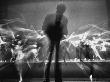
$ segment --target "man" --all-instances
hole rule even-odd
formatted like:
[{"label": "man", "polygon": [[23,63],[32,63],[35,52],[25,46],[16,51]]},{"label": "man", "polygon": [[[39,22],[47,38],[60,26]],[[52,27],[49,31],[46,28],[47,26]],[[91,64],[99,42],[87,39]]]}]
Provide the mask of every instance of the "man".
[{"label": "man", "polygon": [[55,67],[54,65],[55,69],[55,82],[62,82],[61,74],[60,63],[58,62],[59,60],[59,48],[60,40],[64,38],[65,37],[63,36],[68,34],[67,26],[67,22],[68,22],[67,18],[63,15],[66,9],[66,7],[63,3],[59,3],[61,4],[58,4],[56,9],[57,9],[56,13],[55,14],[51,14],[47,15],[45,19],[43,24],[42,29],[48,37],[50,41],[50,53],[48,59],[49,63],[48,61],[45,71],[45,81],[43,82],[50,82],[49,76],[50,74],[50,67],[52,59],[52,55],[54,50],[54,46],[56,48],[55,63]]}]

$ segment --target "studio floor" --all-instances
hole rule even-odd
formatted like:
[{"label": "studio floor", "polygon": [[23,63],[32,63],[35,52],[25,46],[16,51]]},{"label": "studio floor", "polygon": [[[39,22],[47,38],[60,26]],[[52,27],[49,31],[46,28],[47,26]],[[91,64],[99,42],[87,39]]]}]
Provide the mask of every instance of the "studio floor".
[{"label": "studio floor", "polygon": [[[92,62],[59,62],[61,63],[62,73],[62,78],[64,82],[80,82],[84,81],[85,82],[89,82],[90,80],[90,75],[92,75],[93,81],[96,82],[109,82],[110,78],[110,62],[106,62],[104,61],[98,62],[94,61]],[[45,63],[41,62],[37,63],[32,63],[32,67],[30,69],[26,63],[24,63],[24,65],[22,66],[23,72],[23,74],[24,82],[42,82],[44,77],[44,75]],[[0,69],[0,82],[17,82],[19,78],[18,72],[15,65],[13,64],[15,63],[3,63],[5,64],[1,64]],[[54,61],[51,65],[50,76],[51,80],[54,82]]]}]

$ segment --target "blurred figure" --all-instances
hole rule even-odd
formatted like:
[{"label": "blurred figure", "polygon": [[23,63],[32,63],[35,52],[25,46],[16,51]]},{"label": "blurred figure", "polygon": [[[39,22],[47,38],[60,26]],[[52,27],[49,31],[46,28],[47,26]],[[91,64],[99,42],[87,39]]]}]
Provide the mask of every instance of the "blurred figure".
[{"label": "blurred figure", "polygon": [[63,39],[64,39],[64,35],[67,35],[68,34],[67,25],[68,21],[66,17],[63,15],[66,9],[66,7],[63,3],[59,3],[57,6],[56,11],[56,13],[50,14],[47,15],[45,19],[43,24],[42,29],[48,37],[50,41],[50,46],[49,53],[50,51],[49,55],[48,60],[49,61],[46,66],[45,73],[45,81],[43,82],[50,82],[49,75],[50,77],[50,67],[52,59],[52,55],[54,50],[54,46],[56,50],[55,59],[55,67],[54,65],[55,71],[55,82],[62,82],[61,67],[60,63],[58,62],[59,60],[59,50],[60,40]]}]

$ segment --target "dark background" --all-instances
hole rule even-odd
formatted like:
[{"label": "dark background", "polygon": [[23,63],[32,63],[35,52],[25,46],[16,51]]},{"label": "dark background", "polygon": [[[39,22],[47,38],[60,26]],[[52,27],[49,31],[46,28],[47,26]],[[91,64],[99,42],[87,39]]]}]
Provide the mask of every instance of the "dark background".
[{"label": "dark background", "polygon": [[[95,24],[99,26],[100,28],[104,28],[110,30],[109,28],[110,24],[110,0],[64,0],[64,4],[65,3],[67,7],[67,12],[66,10],[65,14],[68,18],[68,30],[70,35],[73,31],[77,31],[78,28],[84,25],[89,24]],[[52,13],[56,11],[55,10],[56,5],[60,0],[21,0],[0,0],[0,24],[1,24],[5,23],[4,19],[9,19],[7,20],[18,18],[24,19],[26,25],[25,28],[28,28],[33,29],[29,26],[32,25],[36,26],[35,30],[41,29],[43,21],[45,17],[48,13]],[[91,69],[90,65],[94,67],[93,73],[93,77],[97,79],[103,79],[101,80],[109,79],[110,75],[109,65],[110,63],[108,62],[100,63],[94,62],[93,65],[90,64],[92,63],[83,63],[85,67],[86,70],[82,70],[77,62],[73,63],[62,63],[63,72],[63,76],[65,79],[65,77],[74,79],[77,78],[76,80],[82,80],[82,78],[87,78],[89,81],[89,76],[92,69]],[[30,77],[36,78],[38,77],[43,78],[44,70],[44,63],[40,64],[35,64],[33,68],[32,69],[28,69],[28,72],[24,75],[28,75],[25,77]],[[11,65],[7,64],[9,65],[5,65],[4,69],[0,71],[0,79],[4,77],[4,78],[9,77],[14,78],[12,77],[17,76],[18,79],[17,71],[13,64]],[[53,70],[51,66],[51,77],[53,74]],[[16,24],[19,25],[19,24],[20,23]],[[6,82],[8,82],[7,80]]]},{"label": "dark background", "polygon": [[[95,24],[101,27],[102,28],[109,29],[108,27],[108,23],[110,16],[109,17],[110,11],[110,5],[109,7],[110,1],[108,0],[64,0],[64,4],[65,3],[67,7],[67,12],[66,10],[65,14],[68,18],[68,30],[70,35],[73,31],[77,31],[79,27],[83,26],[87,24]],[[28,0],[1,0],[0,3],[0,19],[6,19],[23,18],[25,20],[27,27],[25,28],[28,28],[33,29],[29,26],[31,25],[36,26],[36,30],[41,29],[43,21],[44,21],[45,16],[49,13],[54,13],[55,11],[56,5],[60,0]]]}]

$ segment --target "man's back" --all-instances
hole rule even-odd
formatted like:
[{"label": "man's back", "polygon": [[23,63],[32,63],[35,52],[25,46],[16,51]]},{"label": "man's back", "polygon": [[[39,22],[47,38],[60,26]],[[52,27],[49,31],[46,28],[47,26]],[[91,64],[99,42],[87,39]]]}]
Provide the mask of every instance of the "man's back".
[{"label": "man's back", "polygon": [[[62,20],[62,16],[59,16],[59,17],[56,16],[56,17],[54,15],[50,15],[50,19],[52,21],[48,22],[48,24],[46,29],[45,32],[51,41],[60,41],[63,35],[63,26],[62,26],[61,20]],[[52,17],[54,18],[54,20],[52,20]],[[55,18],[54,17],[55,17]],[[49,18],[48,19],[49,19]]]},{"label": "man's back", "polygon": [[56,24],[56,17],[57,19],[56,14],[48,14],[45,19],[43,25],[42,30],[43,28],[44,32],[48,33],[46,31],[50,32],[51,36],[55,37],[53,36],[58,37],[59,33],[61,34],[62,32],[62,35],[67,35],[68,31],[67,30],[67,22],[68,22],[66,17],[63,15],[62,16],[60,21],[60,25]]}]

